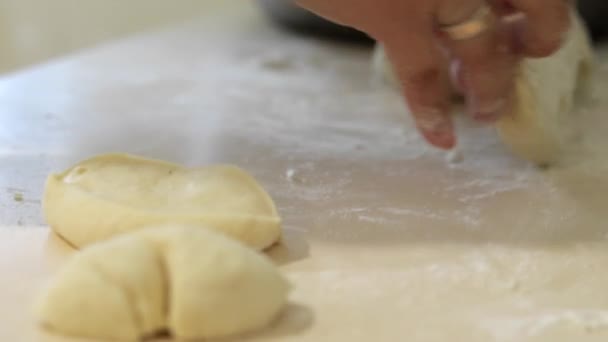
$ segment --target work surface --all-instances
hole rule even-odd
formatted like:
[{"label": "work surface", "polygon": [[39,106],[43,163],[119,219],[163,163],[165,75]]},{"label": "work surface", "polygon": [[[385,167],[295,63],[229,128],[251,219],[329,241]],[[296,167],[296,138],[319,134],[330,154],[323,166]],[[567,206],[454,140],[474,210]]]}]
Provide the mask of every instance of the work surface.
[{"label": "work surface", "polygon": [[[195,165],[220,162],[237,164],[254,174],[274,197],[284,219],[285,243],[269,252],[295,286],[287,312],[270,330],[247,337],[245,341],[606,341],[608,337],[608,207],[608,176],[600,147],[574,157],[564,167],[541,171],[511,156],[498,141],[492,128],[460,125],[462,161],[425,146],[413,129],[399,95],[373,81],[369,66],[370,50],[293,37],[272,28],[246,4],[239,13],[127,40],[0,80],[0,341],[72,341],[38,331],[28,312],[39,288],[74,251],[51,234],[41,218],[40,200],[46,175],[99,152],[121,151]],[[592,104],[577,114],[590,133],[584,143],[598,147],[603,142],[601,117],[608,109],[608,101],[597,96],[608,91],[608,60],[598,64],[596,95]]]}]

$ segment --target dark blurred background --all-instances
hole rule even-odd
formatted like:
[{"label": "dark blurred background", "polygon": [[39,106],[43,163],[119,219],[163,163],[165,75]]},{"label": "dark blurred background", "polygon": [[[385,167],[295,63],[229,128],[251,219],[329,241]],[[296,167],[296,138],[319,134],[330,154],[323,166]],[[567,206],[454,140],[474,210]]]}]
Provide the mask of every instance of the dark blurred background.
[{"label": "dark blurred background", "polygon": [[[296,33],[315,36],[323,38],[360,43],[373,43],[365,34],[353,29],[334,24],[294,5],[292,1],[286,0],[258,0],[259,4],[268,15],[270,19],[279,25]],[[596,41],[604,40],[608,35],[608,0],[578,0],[578,7],[590,30],[593,38]]]}]

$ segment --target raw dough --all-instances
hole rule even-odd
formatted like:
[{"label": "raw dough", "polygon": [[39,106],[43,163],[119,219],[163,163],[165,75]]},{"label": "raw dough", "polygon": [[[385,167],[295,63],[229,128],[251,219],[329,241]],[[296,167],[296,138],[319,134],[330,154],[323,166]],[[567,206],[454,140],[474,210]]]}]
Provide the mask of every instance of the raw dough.
[{"label": "raw dough", "polygon": [[548,58],[536,59],[527,59],[521,66],[516,82],[514,111],[498,122],[497,127],[502,140],[517,154],[539,164],[551,164],[557,162],[566,149],[573,144],[577,133],[574,109],[578,95],[584,93],[589,80],[593,61],[593,51],[585,28],[578,15],[572,14],[573,23],[563,46],[558,52]]},{"label": "raw dough", "polygon": [[101,155],[84,161],[60,174],[52,175],[47,180],[43,203],[46,220],[53,230],[75,246],[80,247],[146,226],[167,223],[183,224],[208,227],[218,230],[256,249],[265,249],[278,241],[281,235],[280,219],[272,199],[253,178],[240,169],[230,166],[217,166],[189,169],[166,162],[119,154]]},{"label": "raw dough", "polygon": [[[593,60],[593,53],[589,39],[583,23],[577,13],[572,13],[573,24],[562,48],[555,54],[547,58],[537,59],[528,59],[522,62],[516,81],[516,98],[513,112],[502,119],[496,126],[502,139],[516,154],[539,164],[548,164],[557,161],[566,147],[570,146],[577,133],[573,119],[573,111],[579,94],[584,94],[589,81]],[[382,47],[379,45],[374,53],[373,66],[376,74],[391,86],[398,89],[399,83]]]},{"label": "raw dough", "polygon": [[216,338],[252,331],[268,325],[284,307],[289,289],[288,283],[267,258],[238,242],[207,229],[174,225],[141,230],[96,244],[80,252],[69,262],[51,284],[39,302],[36,310],[39,321],[53,331],[74,336],[97,338],[135,340],[167,329],[177,338]]}]

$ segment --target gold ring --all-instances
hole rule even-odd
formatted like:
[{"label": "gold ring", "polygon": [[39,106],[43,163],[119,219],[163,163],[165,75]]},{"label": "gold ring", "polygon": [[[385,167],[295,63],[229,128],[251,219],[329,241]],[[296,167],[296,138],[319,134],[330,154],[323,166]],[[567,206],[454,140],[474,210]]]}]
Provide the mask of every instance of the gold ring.
[{"label": "gold ring", "polygon": [[484,4],[476,11],[473,14],[469,19],[457,24],[439,25],[440,30],[453,40],[466,40],[471,39],[479,35],[489,29],[494,22],[495,19],[492,11],[490,7]]}]

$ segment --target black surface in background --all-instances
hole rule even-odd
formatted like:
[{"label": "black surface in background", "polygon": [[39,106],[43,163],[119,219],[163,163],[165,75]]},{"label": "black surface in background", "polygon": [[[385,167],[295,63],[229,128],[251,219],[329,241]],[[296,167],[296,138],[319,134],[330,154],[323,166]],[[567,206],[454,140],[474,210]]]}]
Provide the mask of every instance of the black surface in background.
[{"label": "black surface in background", "polygon": [[[324,19],[312,13],[298,7],[288,0],[257,0],[264,11],[272,21],[285,28],[295,33],[329,39],[356,43],[371,44],[373,41],[366,35],[354,29],[335,24]],[[608,0],[578,0],[578,7],[590,30],[595,41],[606,40],[608,37]]]}]

